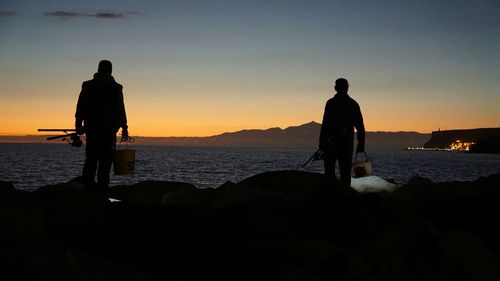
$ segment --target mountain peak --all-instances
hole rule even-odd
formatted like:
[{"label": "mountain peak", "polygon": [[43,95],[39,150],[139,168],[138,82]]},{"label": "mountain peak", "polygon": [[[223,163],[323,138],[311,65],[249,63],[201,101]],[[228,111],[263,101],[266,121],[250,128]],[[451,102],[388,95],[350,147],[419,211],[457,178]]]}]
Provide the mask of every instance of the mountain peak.
[{"label": "mountain peak", "polygon": [[312,121],[308,123],[307,123],[297,126],[291,126],[285,129],[284,131],[289,134],[295,135],[299,134],[302,135],[319,134],[319,129],[320,131],[321,124]]}]

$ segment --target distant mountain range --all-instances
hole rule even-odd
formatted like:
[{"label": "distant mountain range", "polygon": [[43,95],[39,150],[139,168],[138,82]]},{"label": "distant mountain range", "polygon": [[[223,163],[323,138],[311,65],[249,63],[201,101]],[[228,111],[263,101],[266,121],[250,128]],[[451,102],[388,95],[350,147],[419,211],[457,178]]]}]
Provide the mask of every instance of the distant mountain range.
[{"label": "distant mountain range", "polygon": [[[319,136],[321,124],[314,122],[310,122],[299,126],[292,126],[284,129],[278,128],[272,128],[265,130],[245,130],[222,134],[206,138],[205,140],[212,145],[223,146],[237,146],[260,147],[295,148],[303,148],[314,149],[318,147]],[[430,134],[422,134],[415,132],[367,132],[366,139],[366,150],[381,149],[403,149],[409,146],[422,146],[429,138]]]},{"label": "distant mountain range", "polygon": [[[280,148],[295,148],[316,149],[318,145],[319,134],[321,125],[315,122],[311,122],[298,126],[293,126],[283,129],[277,127],[263,130],[256,129],[222,133],[222,134],[206,137],[136,137],[136,144],[151,145],[193,146],[234,147],[257,147]],[[366,141],[366,150],[387,149],[395,149],[400,150],[410,146],[416,146],[421,147],[430,138],[430,134],[423,134],[415,132],[367,132]],[[0,136],[0,142],[45,142],[46,136]]]},{"label": "distant mountain range", "polygon": [[[282,129],[278,127],[261,130],[261,129],[242,130],[234,132],[227,132],[213,136],[203,137],[136,137],[136,144],[147,145],[155,145],[213,147],[257,147],[280,148],[296,148],[317,149],[321,124],[314,122],[310,122],[299,126],[292,126]],[[431,134],[424,134],[410,131],[390,132],[379,131],[366,133],[366,150],[400,150],[409,147],[419,147],[448,148],[453,141],[458,140],[469,142],[477,142],[487,137],[483,144],[493,143],[492,147],[498,150],[498,140],[500,136],[500,128],[482,128],[475,129],[436,131]],[[0,142],[48,143],[45,135],[11,136],[0,136]],[[60,143],[62,142],[55,140],[49,143]]]}]

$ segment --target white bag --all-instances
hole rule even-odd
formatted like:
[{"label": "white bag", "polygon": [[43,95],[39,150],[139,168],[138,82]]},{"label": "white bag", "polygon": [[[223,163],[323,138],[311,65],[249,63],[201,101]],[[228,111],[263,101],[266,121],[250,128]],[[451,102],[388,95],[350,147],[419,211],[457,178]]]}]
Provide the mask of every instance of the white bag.
[{"label": "white bag", "polygon": [[356,178],[364,177],[372,175],[372,167],[371,162],[368,158],[366,152],[363,152],[365,156],[365,160],[358,160],[358,154],[360,154],[361,153],[356,153],[355,159],[353,163],[352,164],[352,169],[354,173]]}]

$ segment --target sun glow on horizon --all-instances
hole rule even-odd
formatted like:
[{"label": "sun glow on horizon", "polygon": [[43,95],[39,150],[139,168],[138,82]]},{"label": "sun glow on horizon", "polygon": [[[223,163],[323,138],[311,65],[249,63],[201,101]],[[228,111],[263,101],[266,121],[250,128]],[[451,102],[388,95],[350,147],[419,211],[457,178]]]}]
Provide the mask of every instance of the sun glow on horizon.
[{"label": "sun glow on horizon", "polygon": [[[233,92],[232,99],[214,90],[209,91],[196,102],[191,102],[193,94],[189,92],[184,95],[165,95],[154,98],[143,99],[142,95],[136,94],[137,90],[129,90],[124,82],[124,92],[130,135],[158,137],[203,137],[247,129],[266,129],[274,127],[286,128],[290,126],[297,126],[313,121],[321,124],[325,101],[333,95],[327,84],[319,93],[311,95],[305,94],[287,97],[282,95],[251,95]],[[439,130],[499,127],[500,123],[494,121],[497,114],[495,103],[484,104],[483,115],[470,114],[465,110],[461,112],[462,106],[450,106],[444,109],[438,104],[429,103],[425,100],[409,101],[415,106],[403,107],[407,100],[389,102],[377,99],[375,95],[363,89],[354,88],[351,95],[360,103],[367,131],[414,131],[422,133],[428,133]],[[69,96],[62,92],[51,92],[48,98],[39,97],[25,98],[29,93],[22,94],[17,98],[5,99],[0,105],[0,135],[37,135],[37,128],[72,128],[74,124],[74,112],[79,90],[75,88]]]},{"label": "sun glow on horizon", "polygon": [[[266,129],[276,127],[284,129],[290,126],[297,126],[313,121],[321,124],[324,104],[332,95],[331,91],[325,87],[323,95],[315,94],[312,98],[307,95],[293,97],[271,96],[267,97],[236,95],[234,99],[226,99],[211,93],[197,103],[193,103],[179,95],[175,98],[164,96],[153,99],[143,99],[132,91],[124,91],[130,135],[149,137],[203,137],[249,129]],[[415,131],[421,133],[428,133],[439,130],[499,127],[499,123],[493,122],[496,112],[479,116],[459,112],[454,108],[442,109],[437,105],[421,103],[409,108],[402,108],[402,104],[381,102],[362,90],[353,90],[352,96],[360,103],[367,131]],[[26,100],[21,98],[6,100],[0,104],[0,135],[37,135],[37,128],[72,128],[74,124],[74,112],[79,89],[68,95],[53,93],[51,98],[35,98]],[[496,110],[492,103],[490,112]],[[428,108],[425,112],[420,109],[424,106]],[[486,106],[484,112],[490,110]]]}]

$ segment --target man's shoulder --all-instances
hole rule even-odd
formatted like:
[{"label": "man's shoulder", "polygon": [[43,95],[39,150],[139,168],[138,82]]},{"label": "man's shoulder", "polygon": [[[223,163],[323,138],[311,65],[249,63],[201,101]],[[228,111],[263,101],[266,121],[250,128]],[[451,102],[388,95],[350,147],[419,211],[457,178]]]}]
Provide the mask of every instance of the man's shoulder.
[{"label": "man's shoulder", "polygon": [[335,96],[334,96],[330,98],[329,98],[326,103],[327,105],[330,104],[337,102]]},{"label": "man's shoulder", "polygon": [[122,90],[123,88],[123,87],[120,83],[116,82],[116,81],[112,76],[111,79],[108,81],[118,90]]},{"label": "man's shoulder", "polygon": [[84,81],[82,84],[82,87],[89,87],[93,82],[93,80],[87,80],[88,81]]},{"label": "man's shoulder", "polygon": [[355,105],[358,105],[359,106],[356,100],[349,96],[348,98],[349,102]]},{"label": "man's shoulder", "polygon": [[[102,82],[99,82],[94,79],[92,79],[90,80],[84,81],[82,84],[82,88],[97,87],[102,86]],[[112,84],[116,89],[121,91],[123,88],[123,86],[115,81],[111,81]]]},{"label": "man's shoulder", "polygon": [[356,100],[347,95],[340,95],[336,94],[334,97],[330,98],[327,102],[327,106],[338,106],[345,107],[343,106],[352,107],[359,107],[359,105]]},{"label": "man's shoulder", "polygon": [[349,95],[344,95],[346,96],[342,96],[341,102],[347,105],[354,106],[359,106],[356,100]]}]

